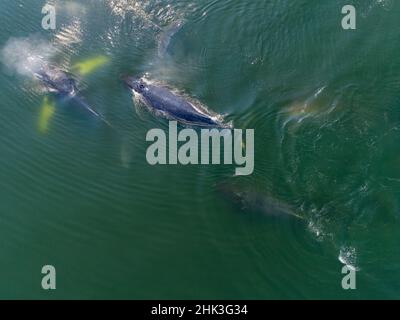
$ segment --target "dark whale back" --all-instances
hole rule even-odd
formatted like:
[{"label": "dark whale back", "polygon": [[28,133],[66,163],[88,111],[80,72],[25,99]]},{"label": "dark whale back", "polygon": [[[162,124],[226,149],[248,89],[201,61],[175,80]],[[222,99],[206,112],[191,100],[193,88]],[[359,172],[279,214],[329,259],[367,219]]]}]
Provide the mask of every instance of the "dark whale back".
[{"label": "dark whale back", "polygon": [[194,108],[193,105],[183,98],[175,94],[168,89],[164,87],[148,84],[141,93],[144,98],[149,105],[156,110],[168,116],[184,122],[200,125],[215,126],[220,125],[208,115],[202,113]]},{"label": "dark whale back", "polygon": [[169,89],[165,87],[148,83],[142,79],[130,77],[126,77],[125,82],[135,93],[139,94],[150,108],[167,118],[176,120],[187,124],[191,124],[199,126],[205,126],[222,127],[223,125],[217,121],[213,120],[211,116],[198,110],[186,99],[174,93]]},{"label": "dark whale back", "polygon": [[63,71],[55,69],[47,68],[40,71],[35,74],[35,75],[47,88],[53,91],[59,95],[73,95],[76,91],[76,82],[73,78]]},{"label": "dark whale back", "polygon": [[81,97],[77,95],[78,92],[75,79],[67,73],[57,68],[45,67],[39,71],[34,74],[36,78],[40,80],[50,91],[55,93],[58,97],[68,101],[73,102],[83,110],[89,115],[94,116],[100,119],[109,126],[112,127],[107,120],[99,113],[94,109]]},{"label": "dark whale back", "polygon": [[150,109],[153,110],[160,115],[168,119],[172,119],[180,122],[186,125],[192,125],[202,127],[227,128],[231,128],[231,124],[226,124],[215,118],[206,111],[197,108],[186,98],[175,93],[165,86],[149,83],[146,79],[129,76],[123,78],[125,83],[135,94],[140,96]]}]

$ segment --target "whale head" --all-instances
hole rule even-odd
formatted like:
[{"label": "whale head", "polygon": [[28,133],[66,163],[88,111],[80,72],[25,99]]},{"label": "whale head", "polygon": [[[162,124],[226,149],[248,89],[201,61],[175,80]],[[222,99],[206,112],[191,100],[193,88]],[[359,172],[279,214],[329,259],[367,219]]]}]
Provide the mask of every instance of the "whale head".
[{"label": "whale head", "polygon": [[127,77],[125,77],[124,80],[125,84],[131,89],[135,91],[137,93],[141,94],[145,91],[146,87],[147,87],[145,81],[144,83],[143,79],[129,76]]},{"label": "whale head", "polygon": [[76,81],[69,75],[64,71],[53,68],[47,68],[39,71],[34,74],[37,79],[41,80],[44,85],[51,91],[61,95],[67,95],[71,96],[75,94],[77,90],[76,89]]}]

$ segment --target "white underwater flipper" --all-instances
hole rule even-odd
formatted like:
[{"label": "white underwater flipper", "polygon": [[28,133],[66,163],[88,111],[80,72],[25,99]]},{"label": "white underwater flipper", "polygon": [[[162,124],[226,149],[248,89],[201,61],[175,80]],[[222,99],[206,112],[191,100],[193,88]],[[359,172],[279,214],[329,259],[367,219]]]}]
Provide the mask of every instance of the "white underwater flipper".
[{"label": "white underwater flipper", "polygon": [[142,97],[134,92],[133,93],[133,103],[135,111],[138,116],[141,120],[146,121],[147,116],[149,111],[145,101],[143,101]]},{"label": "white underwater flipper", "polygon": [[166,57],[164,56],[168,53],[168,49],[172,38],[180,31],[184,24],[184,20],[179,20],[173,23],[164,30],[159,37],[158,42],[158,56],[161,58]]}]

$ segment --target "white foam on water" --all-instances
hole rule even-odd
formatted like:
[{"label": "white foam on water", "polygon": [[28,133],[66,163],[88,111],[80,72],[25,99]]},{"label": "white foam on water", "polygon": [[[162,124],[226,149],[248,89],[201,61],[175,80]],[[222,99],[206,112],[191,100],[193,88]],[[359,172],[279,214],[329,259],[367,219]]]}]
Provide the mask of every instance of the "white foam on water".
[{"label": "white foam on water", "polygon": [[351,269],[357,271],[361,270],[360,269],[357,265],[357,255],[356,248],[351,246],[342,246],[339,253],[338,260],[343,264],[347,266]]},{"label": "white foam on water", "polygon": [[128,0],[108,0],[107,2],[113,14],[122,17],[124,19],[127,13],[133,13],[137,17],[139,17],[148,23],[155,26],[156,28],[160,27],[152,21],[152,16],[146,12],[145,7],[146,3],[144,1]]},{"label": "white foam on water", "polygon": [[74,1],[67,1],[62,4],[61,8],[65,10],[68,14],[75,17],[81,15],[85,15],[87,11],[86,7],[82,4]]},{"label": "white foam on water", "polygon": [[369,3],[366,9],[362,12],[362,16],[363,18],[367,18],[374,9],[377,8],[384,9],[382,10],[388,11],[392,9],[394,2],[394,0],[371,0],[373,1]]}]

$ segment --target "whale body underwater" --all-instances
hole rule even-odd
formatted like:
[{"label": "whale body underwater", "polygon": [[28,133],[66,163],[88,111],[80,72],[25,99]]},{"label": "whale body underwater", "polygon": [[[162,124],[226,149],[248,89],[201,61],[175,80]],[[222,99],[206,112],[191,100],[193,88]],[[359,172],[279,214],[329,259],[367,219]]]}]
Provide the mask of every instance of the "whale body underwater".
[{"label": "whale body underwater", "polygon": [[230,125],[224,123],[215,117],[196,107],[185,98],[174,93],[169,89],[163,86],[149,83],[142,78],[126,77],[124,80],[126,85],[136,94],[139,95],[141,101],[150,109],[159,115],[170,120],[175,120],[183,124],[204,127],[230,128]]},{"label": "whale body underwater", "polygon": [[216,188],[223,197],[231,203],[236,205],[244,212],[260,214],[266,217],[273,218],[294,218],[299,221],[304,221],[304,217],[297,213],[295,208],[268,193],[256,190],[254,187],[248,186],[243,186],[236,183],[222,182],[217,185]]}]

